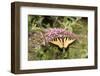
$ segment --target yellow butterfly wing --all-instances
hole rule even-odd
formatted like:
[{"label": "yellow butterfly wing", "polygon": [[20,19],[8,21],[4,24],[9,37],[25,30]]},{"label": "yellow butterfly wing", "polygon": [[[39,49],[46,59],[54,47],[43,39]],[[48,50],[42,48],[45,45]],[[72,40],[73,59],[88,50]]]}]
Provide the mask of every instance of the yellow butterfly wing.
[{"label": "yellow butterfly wing", "polygon": [[61,48],[63,48],[63,41],[60,37],[59,39],[57,38],[49,42],[56,45],[60,47]]},{"label": "yellow butterfly wing", "polygon": [[74,39],[64,38],[64,48],[67,48],[69,44],[70,44],[76,40]]}]

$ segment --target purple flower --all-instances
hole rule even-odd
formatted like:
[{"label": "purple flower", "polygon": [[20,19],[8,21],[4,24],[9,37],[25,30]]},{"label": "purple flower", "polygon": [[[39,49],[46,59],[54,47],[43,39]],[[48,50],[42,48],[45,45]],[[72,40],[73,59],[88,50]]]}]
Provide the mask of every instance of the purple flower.
[{"label": "purple flower", "polygon": [[71,39],[76,39],[74,40],[78,39],[78,36],[75,34],[69,31],[62,28],[48,28],[50,29],[46,29],[44,35],[46,42],[49,42],[56,38],[62,38],[67,37]]}]

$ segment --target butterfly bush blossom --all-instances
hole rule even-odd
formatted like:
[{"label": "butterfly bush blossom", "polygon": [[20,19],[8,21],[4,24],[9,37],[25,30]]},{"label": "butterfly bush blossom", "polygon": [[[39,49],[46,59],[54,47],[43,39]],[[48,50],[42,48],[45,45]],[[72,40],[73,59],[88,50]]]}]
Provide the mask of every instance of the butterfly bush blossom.
[{"label": "butterfly bush blossom", "polygon": [[75,34],[69,31],[62,28],[50,28],[46,30],[45,31],[45,35],[44,33],[45,40],[47,43],[51,41],[56,38],[61,38],[68,37],[68,38],[77,40],[78,38],[79,37]]}]

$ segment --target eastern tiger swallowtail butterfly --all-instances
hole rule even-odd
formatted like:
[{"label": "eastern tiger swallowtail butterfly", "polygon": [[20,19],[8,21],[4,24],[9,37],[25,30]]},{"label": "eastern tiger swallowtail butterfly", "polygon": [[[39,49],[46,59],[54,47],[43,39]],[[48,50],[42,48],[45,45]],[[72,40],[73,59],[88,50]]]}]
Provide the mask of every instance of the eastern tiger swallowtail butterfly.
[{"label": "eastern tiger swallowtail butterfly", "polygon": [[69,44],[73,43],[75,40],[76,39],[70,39],[66,37],[64,38],[56,38],[49,42],[56,45],[60,47],[61,48],[67,48]]}]

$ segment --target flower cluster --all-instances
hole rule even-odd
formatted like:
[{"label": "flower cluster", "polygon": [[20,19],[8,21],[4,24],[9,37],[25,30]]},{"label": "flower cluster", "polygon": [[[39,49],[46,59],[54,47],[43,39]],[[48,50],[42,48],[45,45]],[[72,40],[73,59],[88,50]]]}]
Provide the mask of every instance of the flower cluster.
[{"label": "flower cluster", "polygon": [[62,28],[50,28],[45,30],[45,34],[44,34],[46,42],[49,42],[56,38],[62,38],[67,37],[71,39],[78,39],[78,36],[71,32]]}]

